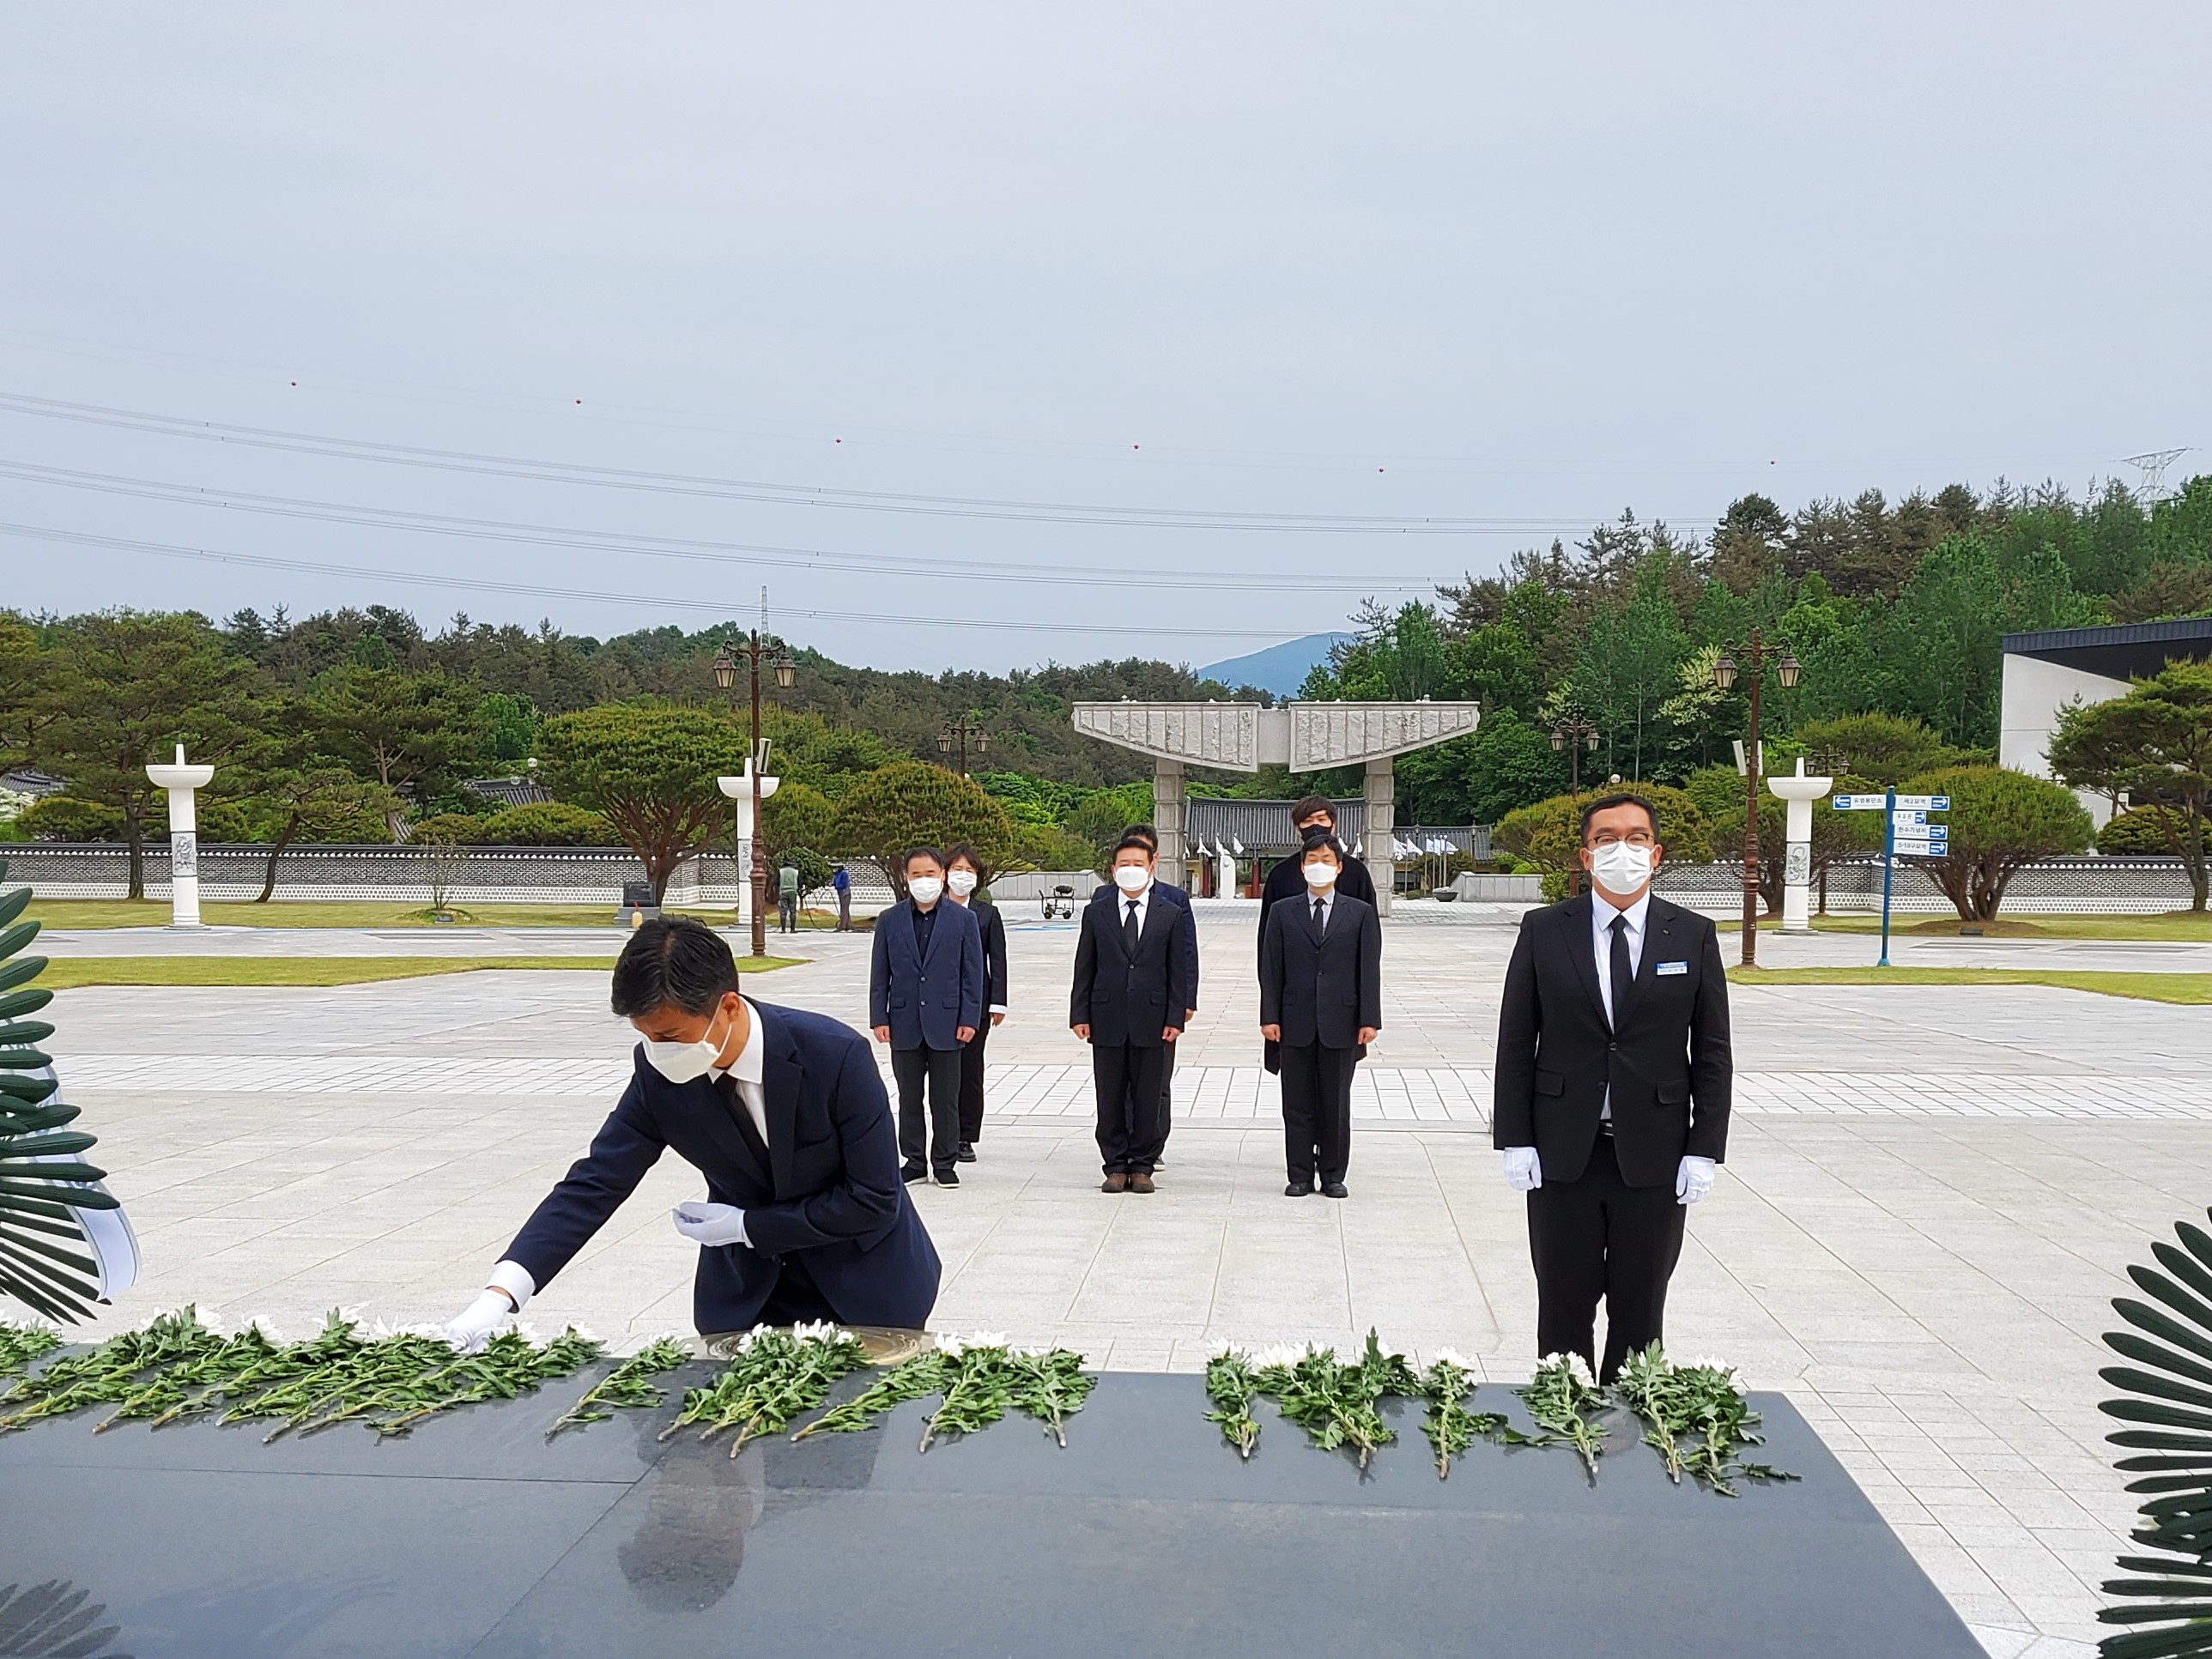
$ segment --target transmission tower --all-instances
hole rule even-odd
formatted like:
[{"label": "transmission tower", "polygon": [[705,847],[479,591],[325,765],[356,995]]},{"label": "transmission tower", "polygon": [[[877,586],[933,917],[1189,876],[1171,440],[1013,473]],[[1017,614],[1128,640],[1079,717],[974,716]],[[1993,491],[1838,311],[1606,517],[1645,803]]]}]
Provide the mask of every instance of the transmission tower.
[{"label": "transmission tower", "polygon": [[2140,505],[2146,513],[2169,497],[2163,478],[2166,466],[2190,451],[2187,447],[2142,453],[2124,458],[2124,463],[2139,468],[2142,478],[2135,494]]}]

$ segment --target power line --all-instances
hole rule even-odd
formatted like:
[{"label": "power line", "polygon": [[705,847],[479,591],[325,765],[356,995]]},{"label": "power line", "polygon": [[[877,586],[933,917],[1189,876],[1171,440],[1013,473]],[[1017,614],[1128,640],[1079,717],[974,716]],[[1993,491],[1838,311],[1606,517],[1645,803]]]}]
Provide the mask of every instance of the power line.
[{"label": "power line", "polygon": [[[507,543],[701,562],[932,578],[957,576],[1024,585],[1104,587],[1136,580],[1155,587],[1231,592],[1277,591],[1284,581],[1279,573],[1218,574],[1109,565],[1030,565],[966,559],[922,560],[809,548],[682,538],[649,538],[631,533],[418,512],[232,490],[0,459],[0,477],[100,494],[289,519]],[[1431,582],[1414,578],[1360,580],[1320,575],[1298,580],[1306,590],[1365,592],[1425,590]]]},{"label": "power line", "polygon": [[[58,544],[147,554],[160,557],[289,571],[356,581],[368,579],[507,595],[708,612],[721,617],[729,615],[727,601],[584,590],[399,570],[374,569],[216,549],[190,547],[64,530],[55,527],[0,522],[0,534]],[[978,617],[946,617],[898,613],[870,613],[780,606],[782,614],[818,621],[969,629],[1208,639],[1235,638],[1282,640],[1293,635],[1286,629],[1187,628],[1134,623],[1054,623]]]},{"label": "power line", "polygon": [[0,411],[232,446],[437,471],[668,495],[753,501],[777,505],[1007,521],[1279,533],[1434,535],[1579,534],[1585,526],[1561,526],[1555,520],[1228,512],[1008,500],[860,490],[568,463],[187,419],[138,410],[0,392]]}]

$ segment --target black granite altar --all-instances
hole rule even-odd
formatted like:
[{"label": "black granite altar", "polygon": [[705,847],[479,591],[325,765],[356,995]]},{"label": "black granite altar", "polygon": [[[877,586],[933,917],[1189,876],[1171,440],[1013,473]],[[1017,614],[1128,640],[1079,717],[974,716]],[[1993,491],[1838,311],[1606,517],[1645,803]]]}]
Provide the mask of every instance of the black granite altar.
[{"label": "black granite altar", "polygon": [[[1733,1659],[1787,1653],[1799,1659],[1978,1659],[1981,1650],[1855,1485],[1784,1398],[1761,1395],[1771,1462],[1805,1478],[1729,1499],[1671,1483],[1621,1419],[1594,1488],[1571,1453],[1476,1447],[1439,1481],[1413,1407],[1364,1476],[1348,1456],[1320,1453],[1263,1407],[1261,1449],[1248,1464],[1219,1441],[1195,1376],[1109,1374],[1059,1448],[1024,1418],[918,1455],[921,1402],[861,1434],[757,1443],[732,1460],[722,1444],[656,1438],[675,1408],[627,1414],[545,1443],[543,1431],[587,1384],[581,1377],[526,1401],[458,1412],[383,1443],[353,1425],[264,1446],[260,1427],[125,1425],[95,1437],[85,1415],[0,1439],[0,1594],[63,1580],[117,1632],[100,1653],[143,1659],[259,1659],[259,1656],[752,1656],[1205,1655],[1212,1659],[1328,1654]],[[1519,1411],[1506,1390],[1486,1387],[1479,1405]]]}]

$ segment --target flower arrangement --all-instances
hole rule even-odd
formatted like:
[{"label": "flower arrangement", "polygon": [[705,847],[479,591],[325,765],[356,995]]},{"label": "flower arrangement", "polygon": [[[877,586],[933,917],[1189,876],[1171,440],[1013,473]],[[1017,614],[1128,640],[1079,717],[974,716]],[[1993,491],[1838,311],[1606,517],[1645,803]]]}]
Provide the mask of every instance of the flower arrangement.
[{"label": "flower arrangement", "polygon": [[500,1334],[478,1354],[459,1354],[433,1329],[395,1329],[363,1335],[356,1316],[334,1310],[316,1336],[287,1344],[257,1321],[227,1334],[186,1306],[84,1351],[64,1354],[0,1392],[0,1434],[103,1404],[115,1407],[95,1433],[124,1421],[147,1420],[155,1428],[203,1415],[222,1421],[272,1420],[268,1442],[290,1432],[313,1433],[350,1420],[365,1423],[380,1437],[404,1434],[418,1421],[462,1405],[515,1398],[579,1370],[604,1352],[598,1340],[573,1328],[542,1346],[520,1328]]},{"label": "flower arrangement", "polygon": [[729,1366],[711,1385],[686,1391],[681,1413],[659,1437],[665,1441],[694,1424],[704,1424],[699,1437],[705,1441],[726,1429],[737,1428],[729,1455],[733,1457],[755,1437],[780,1432],[798,1415],[822,1406],[835,1382],[868,1364],[858,1338],[827,1322],[795,1326],[788,1331],[761,1325],[740,1339]]},{"label": "flower arrangement", "polygon": [[611,1419],[617,1410],[650,1408],[663,1402],[668,1390],[655,1385],[650,1379],[681,1367],[692,1358],[689,1344],[679,1337],[665,1336],[653,1340],[590,1389],[545,1431],[549,1441],[566,1429]]}]

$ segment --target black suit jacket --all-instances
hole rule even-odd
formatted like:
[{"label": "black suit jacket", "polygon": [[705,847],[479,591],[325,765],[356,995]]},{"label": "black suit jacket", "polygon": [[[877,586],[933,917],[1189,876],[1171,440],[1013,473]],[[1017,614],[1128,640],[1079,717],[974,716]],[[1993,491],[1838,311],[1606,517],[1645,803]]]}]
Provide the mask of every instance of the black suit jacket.
[{"label": "black suit jacket", "polygon": [[1092,901],[1081,918],[1071,996],[1070,1025],[1089,1024],[1094,1044],[1164,1047],[1164,1030],[1170,1026],[1180,1029],[1193,1002],[1186,962],[1194,924],[1191,909],[1164,897],[1157,883],[1146,906],[1144,927],[1133,957],[1125,948],[1122,932],[1123,896],[1115,887],[1111,904]]},{"label": "black suit jacket", "polygon": [[[1278,905],[1291,898],[1305,896],[1309,890],[1302,872],[1302,857],[1295,852],[1273,865],[1263,886],[1260,917],[1260,937],[1264,949],[1267,920]],[[1376,888],[1364,861],[1351,858],[1347,854],[1335,885],[1340,896],[1354,898],[1373,908],[1376,902]]]},{"label": "black suit jacket", "polygon": [[1671,1183],[1685,1153],[1723,1159],[1732,1087],[1732,1060],[1725,975],[1712,921],[1652,896],[1640,961],[1616,1030],[1607,1027],[1597,973],[1589,894],[1525,914],[1504,981],[1494,1076],[1493,1141],[1497,1146],[1535,1146],[1545,1182],[1578,1180],[1593,1150],[1609,1085],[1616,1150],[1624,1180],[1636,1188]]},{"label": "black suit jacket", "polygon": [[1008,1006],[1008,967],[1006,928],[1001,914],[989,902],[975,901],[964,907],[978,925],[984,964],[983,1018],[978,1028],[988,1022],[991,1007]]},{"label": "black suit jacket", "polygon": [[665,1150],[672,1148],[706,1176],[708,1199],[743,1208],[750,1246],[702,1247],[695,1279],[695,1323],[702,1333],[750,1329],[781,1273],[779,1258],[795,1251],[842,1322],[921,1328],[934,1304],[940,1272],[937,1253],[901,1182],[896,1132],[882,1079],[866,1037],[826,1016],[755,1003],[762,1024],[768,1159],[763,1165],[755,1137],[732,1115],[744,1109],[706,1077],[682,1085],[668,1083],[637,1050],[632,1081],[585,1155],[539,1205],[506,1252],[543,1289],[615,1212]]},{"label": "black suit jacket", "polygon": [[[1199,1006],[1200,957],[1195,937],[1195,923],[1189,895],[1179,886],[1156,882],[1152,891],[1156,898],[1163,896],[1192,919],[1185,933],[1184,963],[1188,1000],[1184,1007],[1194,1012]],[[1094,890],[1088,902],[1091,907],[1111,906],[1122,897],[1117,887],[1109,881]]]},{"label": "black suit jacket", "polygon": [[1279,1025],[1284,1045],[1359,1049],[1358,1030],[1381,1027],[1380,967],[1382,942],[1379,918],[1373,906],[1341,894],[1334,900],[1327,933],[1316,934],[1310,899],[1279,904],[1271,914],[1262,938],[1260,992],[1260,1024]]}]

